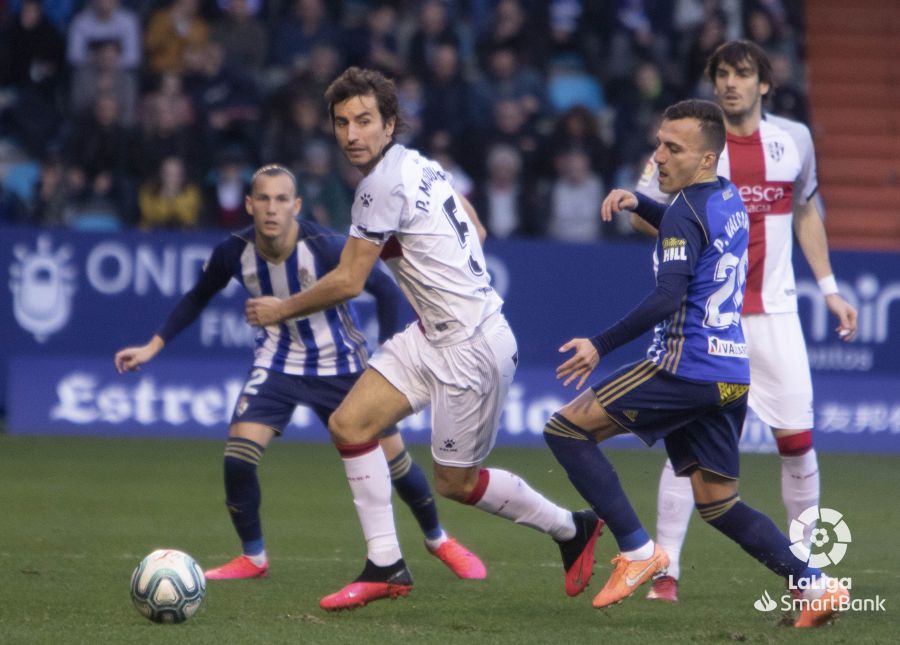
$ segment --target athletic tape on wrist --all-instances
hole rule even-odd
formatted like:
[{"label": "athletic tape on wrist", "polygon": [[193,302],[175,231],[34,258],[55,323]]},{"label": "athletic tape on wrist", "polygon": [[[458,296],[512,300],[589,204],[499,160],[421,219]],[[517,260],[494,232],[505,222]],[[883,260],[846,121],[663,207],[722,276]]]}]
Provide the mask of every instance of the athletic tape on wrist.
[{"label": "athletic tape on wrist", "polygon": [[818,280],[818,286],[824,297],[827,296],[839,293],[838,286],[834,275],[832,274]]}]

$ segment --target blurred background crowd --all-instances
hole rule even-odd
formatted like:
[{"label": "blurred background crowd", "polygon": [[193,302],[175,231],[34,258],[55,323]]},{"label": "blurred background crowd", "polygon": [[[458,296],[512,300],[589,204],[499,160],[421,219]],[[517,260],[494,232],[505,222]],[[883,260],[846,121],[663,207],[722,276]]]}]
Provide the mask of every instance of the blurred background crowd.
[{"label": "blurred background crowd", "polygon": [[802,0],[61,0],[0,0],[0,223],[106,230],[122,228],[237,228],[250,223],[242,207],[248,179],[257,164],[276,162],[292,167],[299,180],[304,216],[345,231],[358,174],[335,147],[323,94],[329,82],[350,64],[380,69],[396,80],[406,127],[397,139],[440,161],[496,237],[535,236],[582,242],[628,236],[627,221],[602,225],[597,214],[604,191],[613,186],[633,186],[653,146],[661,111],[676,99],[712,95],[703,74],[706,57],[723,41],[743,36],[762,45],[772,58],[777,89],[767,109],[805,122]]}]

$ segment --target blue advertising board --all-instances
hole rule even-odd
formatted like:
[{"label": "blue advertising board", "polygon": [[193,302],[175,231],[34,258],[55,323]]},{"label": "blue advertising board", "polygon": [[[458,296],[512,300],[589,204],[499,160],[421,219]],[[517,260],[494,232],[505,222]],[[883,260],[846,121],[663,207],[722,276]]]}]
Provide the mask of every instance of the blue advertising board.
[{"label": "blue advertising board", "polygon": [[[116,375],[111,358],[118,348],[147,341],[183,293],[190,289],[213,247],[225,237],[222,233],[128,232],[111,234],[1,227],[0,261],[11,305],[0,310],[0,406],[5,405],[10,432],[223,437],[233,401],[249,366],[255,333],[243,320],[244,290],[234,281],[156,360],[136,374]],[[519,343],[520,368],[506,407],[499,442],[523,445],[541,445],[540,432],[548,415],[573,395],[554,381],[553,371],[560,358],[558,347],[571,337],[593,335],[628,311],[652,286],[649,242],[595,245],[571,245],[540,241],[491,241],[486,248],[488,265]],[[900,254],[834,252],[832,258],[842,291],[860,312],[860,339],[849,344],[840,342],[824,302],[802,259],[798,259],[798,294],[816,390],[817,446],[828,451],[900,451],[900,325],[891,323],[900,313]],[[650,335],[630,343],[602,362],[597,376],[643,355]],[[745,430],[745,448],[764,451],[774,448],[769,434],[751,414]],[[307,411],[294,417],[301,431],[288,433],[296,438],[325,439],[324,431]],[[371,301],[360,301],[367,336],[377,336]],[[421,415],[408,421],[408,435],[426,437],[427,417]]]}]

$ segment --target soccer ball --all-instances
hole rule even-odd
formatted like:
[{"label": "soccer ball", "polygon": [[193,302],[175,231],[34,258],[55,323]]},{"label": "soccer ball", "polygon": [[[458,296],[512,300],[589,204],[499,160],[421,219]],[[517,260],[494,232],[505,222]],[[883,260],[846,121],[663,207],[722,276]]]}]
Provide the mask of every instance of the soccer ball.
[{"label": "soccer ball", "polygon": [[140,613],[152,621],[160,623],[180,623],[191,617],[198,609],[205,595],[206,589],[206,580],[201,568],[191,556],[178,550],[159,549],[146,556],[135,569],[131,578],[131,596],[134,604]]}]

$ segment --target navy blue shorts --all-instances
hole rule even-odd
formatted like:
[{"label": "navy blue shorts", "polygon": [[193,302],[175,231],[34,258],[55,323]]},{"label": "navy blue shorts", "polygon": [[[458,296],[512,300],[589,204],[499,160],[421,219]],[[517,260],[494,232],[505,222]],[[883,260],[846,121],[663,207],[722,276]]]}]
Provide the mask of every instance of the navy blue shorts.
[{"label": "navy blue shorts", "polygon": [[[270,427],[280,435],[288,424],[297,406],[309,406],[326,427],[330,416],[343,400],[363,372],[338,376],[312,376],[292,375],[257,367],[252,367],[235,406],[231,420],[232,425],[239,422],[256,423]],[[395,425],[380,435],[386,437],[399,432]]]},{"label": "navy blue shorts", "polygon": [[664,440],[667,453],[677,474],[684,475],[696,467],[733,479],[739,478],[739,442],[746,413],[748,385],[729,383],[701,383],[676,377],[652,362],[646,360],[625,366],[591,388],[598,402],[615,422],[638,437],[648,446],[660,439]]}]

